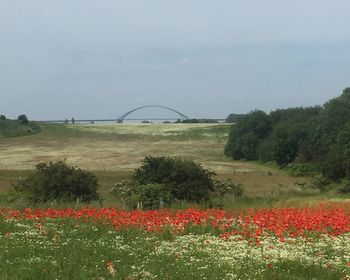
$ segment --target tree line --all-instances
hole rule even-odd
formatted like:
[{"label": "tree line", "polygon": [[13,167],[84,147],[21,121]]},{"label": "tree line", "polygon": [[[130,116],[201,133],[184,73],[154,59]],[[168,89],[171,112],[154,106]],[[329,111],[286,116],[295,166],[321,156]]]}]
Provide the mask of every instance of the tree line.
[{"label": "tree line", "polygon": [[274,161],[282,168],[288,165],[296,175],[310,175],[319,174],[328,179],[336,181],[343,179],[350,179],[350,88],[346,88],[340,96],[330,100],[322,106],[292,108],[275,110],[268,114],[257,109],[239,118],[236,124],[231,127],[229,138],[225,148],[225,154],[236,160],[244,159],[249,160],[259,160],[263,162]]},{"label": "tree line", "polygon": [[[22,114],[23,115],[20,115],[17,117],[17,121],[22,124],[28,124],[29,122],[29,121],[26,115]],[[1,115],[0,113],[0,121],[4,121],[7,120],[7,119],[5,115]]]}]

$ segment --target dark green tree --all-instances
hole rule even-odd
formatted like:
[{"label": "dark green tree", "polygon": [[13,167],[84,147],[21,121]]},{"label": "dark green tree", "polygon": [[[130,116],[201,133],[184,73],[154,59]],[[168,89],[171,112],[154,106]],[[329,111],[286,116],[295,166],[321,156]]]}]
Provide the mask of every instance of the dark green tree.
[{"label": "dark green tree", "polygon": [[321,173],[325,179],[340,180],[345,178],[350,180],[350,88],[345,88],[340,96],[328,101],[322,106],[281,109],[276,110],[267,115],[260,111],[255,111],[241,118],[231,128],[228,142],[225,148],[225,154],[235,159],[261,160],[265,161],[274,160],[282,167],[293,162],[292,170],[296,175],[300,169],[305,176],[309,170],[313,174]]},{"label": "dark green tree", "polygon": [[19,117],[18,115],[17,121],[20,122],[20,123],[25,125],[29,123],[28,119],[26,115],[20,115]]},{"label": "dark green tree", "polygon": [[343,92],[344,96],[346,94],[350,94],[350,87],[348,87],[344,89]]},{"label": "dark green tree", "polygon": [[286,128],[279,128],[274,131],[274,157],[277,163],[281,166],[283,166],[294,161],[295,157],[297,156],[298,148],[298,139],[294,136],[296,135],[291,135],[287,130]]},{"label": "dark green tree", "polygon": [[271,124],[269,118],[267,114],[261,111],[253,111],[239,119],[237,124],[232,125],[229,136],[228,142],[225,148],[225,154],[233,158],[238,160],[244,158],[244,159],[255,160],[259,158],[258,154],[259,146],[263,140],[268,136],[271,130]]},{"label": "dark green tree", "polygon": [[225,122],[228,123],[237,123],[239,120],[240,119],[245,115],[243,114],[238,114],[232,113],[226,118]]},{"label": "dark green tree", "polygon": [[350,179],[350,122],[349,122],[339,131],[334,144],[330,148],[329,152],[327,154],[325,159],[322,164],[322,174],[326,177],[331,179],[337,181],[343,178]]},{"label": "dark green tree", "polygon": [[337,135],[340,129],[342,129],[345,124],[350,120],[350,92],[349,88],[344,90],[342,95],[329,101],[325,104],[323,109],[320,115],[319,123],[322,134],[322,140],[325,145],[332,145],[336,140]]}]

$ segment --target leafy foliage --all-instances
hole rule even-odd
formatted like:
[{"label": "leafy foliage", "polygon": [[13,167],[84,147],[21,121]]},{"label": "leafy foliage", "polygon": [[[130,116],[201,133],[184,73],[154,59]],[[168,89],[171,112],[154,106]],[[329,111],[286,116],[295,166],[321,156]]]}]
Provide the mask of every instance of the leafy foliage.
[{"label": "leafy foliage", "polygon": [[23,115],[18,116],[17,121],[22,124],[26,124],[25,125],[29,123],[27,116],[22,114]]},{"label": "leafy foliage", "polygon": [[124,180],[118,183],[117,183],[112,187],[111,194],[117,197],[119,197],[123,199],[126,198],[128,198],[137,194],[140,187],[140,185],[128,180]]},{"label": "leafy foliage", "polygon": [[227,179],[223,180],[225,181],[220,181],[216,180],[215,183],[215,192],[216,192],[221,195],[228,194],[232,194],[236,197],[240,197],[243,195],[244,191],[243,186],[240,184],[236,184],[231,181],[233,180]]},{"label": "leafy foliage", "polygon": [[134,208],[140,201],[144,202],[161,201],[168,204],[181,200],[191,202],[209,201],[212,198],[221,198],[226,194],[232,194],[236,197],[242,196],[243,192],[243,187],[239,184],[235,184],[228,180],[222,182],[213,179],[214,172],[205,169],[198,163],[188,160],[166,157],[158,157],[146,156],[141,167],[135,170],[132,180],[126,180],[114,185],[111,192],[114,196],[120,198],[125,203]]},{"label": "leafy foliage", "polygon": [[64,161],[60,161],[55,163],[41,163],[36,166],[36,172],[24,180],[22,180],[13,186],[13,190],[17,192],[30,201],[36,203],[56,200],[69,201],[74,201],[77,199],[86,202],[93,200],[97,200],[99,196],[97,192],[98,183],[96,177],[90,172],[82,170],[81,169],[69,166]]},{"label": "leafy foliage", "polygon": [[258,153],[259,146],[261,143],[261,141],[269,135],[271,128],[271,124],[267,114],[262,111],[253,111],[239,119],[238,123],[232,126],[229,137],[229,141],[226,146],[225,150],[225,154],[231,156],[235,159],[239,160],[240,159],[256,160],[259,158]]},{"label": "leafy foliage", "polygon": [[342,182],[339,189],[339,192],[343,194],[350,194],[350,181],[348,180],[346,180]]},{"label": "leafy foliage", "polygon": [[328,179],[336,181],[344,178],[350,180],[350,88],[346,88],[340,96],[329,101],[322,106],[302,108],[279,109],[268,114],[261,111],[255,111],[248,114],[238,120],[237,124],[232,126],[228,142],[225,149],[225,154],[235,159],[259,160],[264,161],[275,161],[282,167],[291,164],[298,166],[291,170],[296,173],[313,174],[318,173]]},{"label": "leafy foliage", "polygon": [[214,183],[212,179],[214,173],[203,168],[200,164],[193,161],[167,157],[157,157],[147,156],[144,160],[143,165],[135,171],[133,179],[141,185],[154,184],[158,184],[163,185],[164,189],[168,190],[175,199],[193,201],[208,200],[210,191],[214,191]]},{"label": "leafy foliage", "polygon": [[139,201],[158,201],[162,200],[164,202],[169,203],[172,199],[173,198],[170,191],[165,187],[161,184],[157,184],[157,183],[152,184],[150,183],[151,184],[142,185],[138,193],[138,197],[137,197]]}]

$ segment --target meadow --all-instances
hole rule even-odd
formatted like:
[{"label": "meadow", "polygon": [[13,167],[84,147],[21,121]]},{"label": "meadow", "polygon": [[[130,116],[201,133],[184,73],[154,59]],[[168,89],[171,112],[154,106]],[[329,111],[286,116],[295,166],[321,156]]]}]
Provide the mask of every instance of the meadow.
[{"label": "meadow", "polygon": [[299,191],[294,182],[306,181],[306,178],[297,178],[289,176],[287,172],[271,166],[261,165],[245,161],[233,161],[222,154],[228,138],[229,125],[225,124],[120,124],[98,125],[79,125],[41,124],[42,131],[38,134],[22,137],[0,139],[0,191],[5,191],[10,185],[32,171],[38,163],[51,161],[64,160],[68,163],[93,172],[99,178],[101,195],[106,202],[111,203],[109,193],[113,184],[131,175],[132,171],[140,165],[144,157],[148,155],[157,156],[175,156],[198,161],[205,167],[216,172],[218,178],[228,178],[245,186],[245,194],[248,198],[265,197],[275,198],[292,191]]},{"label": "meadow", "polygon": [[22,211],[6,209],[0,209],[0,271],[1,279],[187,279],[350,279],[350,249],[348,240],[350,233],[349,206],[332,204],[309,208],[251,209],[238,212],[211,209],[201,211],[197,209],[145,211],[122,211],[111,208],[94,209],[88,208],[78,210],[70,209],[26,209]]},{"label": "meadow", "polygon": [[[2,202],[0,209],[0,279],[121,279],[125,280],[150,279],[350,279],[350,205],[344,197],[336,197],[331,194],[319,194],[305,190],[303,186],[310,179],[290,176],[287,171],[278,169],[272,164],[262,164],[245,161],[233,161],[222,155],[230,127],[226,124],[149,124],[75,125],[41,124],[41,133],[21,137],[0,139],[0,189],[4,194],[12,183],[30,174],[39,162],[65,160],[70,164],[92,171],[99,178],[102,201],[88,205],[55,203],[29,208],[24,205],[8,205]],[[120,209],[118,201],[109,194],[113,184],[129,177],[147,155],[160,156],[176,156],[201,162],[204,167],[215,171],[219,179],[228,178],[244,186],[244,196],[239,199],[226,196],[225,209],[205,209],[204,205],[187,203],[168,209],[150,211]]]}]

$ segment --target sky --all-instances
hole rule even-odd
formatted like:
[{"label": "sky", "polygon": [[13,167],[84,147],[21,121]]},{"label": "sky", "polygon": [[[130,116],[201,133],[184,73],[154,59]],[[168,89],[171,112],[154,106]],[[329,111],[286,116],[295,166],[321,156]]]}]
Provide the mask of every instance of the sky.
[{"label": "sky", "polygon": [[[74,117],[78,119],[116,118],[128,111],[139,106],[154,104],[171,107],[192,118],[224,118],[230,113],[246,113],[258,108],[267,112],[279,108],[319,105],[341,94],[342,90],[350,85],[350,0],[295,0],[291,1],[271,0],[108,0],[98,1],[94,0],[0,0],[0,113],[12,118],[25,113],[30,119],[39,120],[62,119]],[[153,116],[176,117],[173,113],[160,109],[146,109],[135,113],[132,117]]]}]

